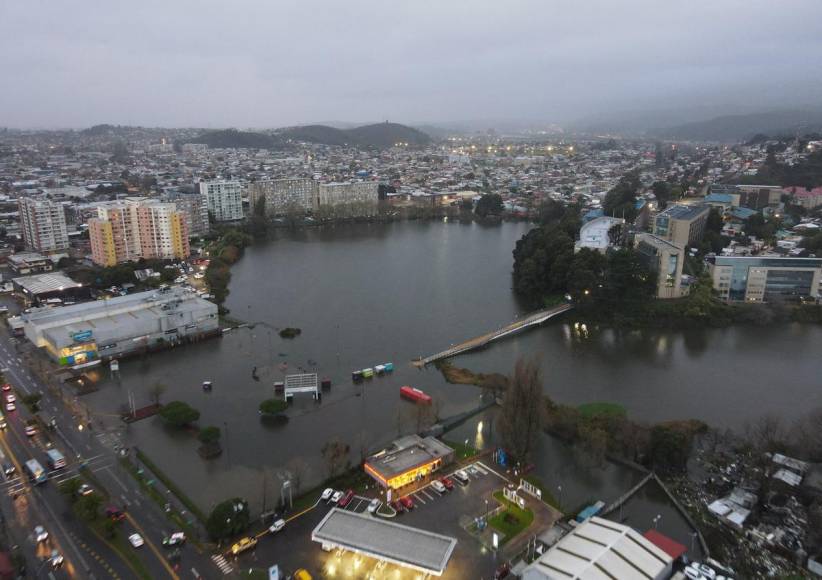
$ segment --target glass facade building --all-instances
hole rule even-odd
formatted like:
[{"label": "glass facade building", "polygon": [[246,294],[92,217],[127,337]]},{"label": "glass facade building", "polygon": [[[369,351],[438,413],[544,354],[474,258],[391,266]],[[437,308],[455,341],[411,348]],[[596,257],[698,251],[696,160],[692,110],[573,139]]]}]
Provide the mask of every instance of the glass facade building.
[{"label": "glass facade building", "polygon": [[733,301],[762,302],[775,301],[797,301],[803,298],[819,298],[822,275],[822,258],[760,257],[718,256],[709,261],[714,288],[724,300]]}]

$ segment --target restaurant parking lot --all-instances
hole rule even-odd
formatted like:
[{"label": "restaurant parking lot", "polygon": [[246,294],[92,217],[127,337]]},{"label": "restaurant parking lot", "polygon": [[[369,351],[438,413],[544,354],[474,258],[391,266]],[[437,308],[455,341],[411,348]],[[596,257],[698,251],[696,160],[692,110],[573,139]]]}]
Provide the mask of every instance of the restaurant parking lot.
[{"label": "restaurant parking lot", "polygon": [[[414,504],[413,510],[398,513],[388,521],[438,533],[457,539],[457,544],[442,579],[469,578],[490,579],[499,562],[494,554],[486,549],[461,527],[467,521],[483,514],[497,506],[491,494],[504,485],[504,480],[483,463],[476,463],[469,468],[463,467],[469,477],[465,485],[452,475],[454,469],[444,470],[440,477],[448,475],[454,484],[452,489],[440,494],[430,484],[409,494]],[[319,544],[311,540],[312,531],[335,505],[331,502],[319,501],[315,508],[288,523],[282,531],[261,538],[255,550],[240,556],[234,564],[239,568],[279,565],[281,570],[291,572],[304,567],[316,578],[383,577],[389,570],[392,578],[422,578],[421,574],[389,564],[382,564],[375,559],[338,550],[324,553]],[[372,498],[357,495],[342,509],[365,514]],[[385,502],[384,492],[379,498]]]}]

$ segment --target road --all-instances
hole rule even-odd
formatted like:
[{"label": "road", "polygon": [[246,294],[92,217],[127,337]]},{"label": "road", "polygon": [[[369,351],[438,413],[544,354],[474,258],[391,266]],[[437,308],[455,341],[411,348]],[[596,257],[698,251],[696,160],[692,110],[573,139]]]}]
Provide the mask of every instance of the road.
[{"label": "road", "polygon": [[[50,522],[51,540],[67,559],[64,575],[99,578],[112,577],[128,578],[136,576],[124,559],[88,530],[85,524],[76,520],[67,502],[53,484],[78,475],[81,462],[85,462],[90,471],[110,495],[109,503],[127,509],[127,519],[121,523],[124,537],[136,532],[143,536],[146,544],[135,551],[153,578],[179,578],[178,572],[168,561],[162,542],[164,536],[176,531],[159,506],[143,494],[137,483],[120,465],[116,453],[120,443],[115,429],[101,430],[99,421],[92,420],[91,428],[84,417],[78,417],[24,366],[17,341],[3,328],[0,332],[0,368],[19,396],[41,392],[40,415],[46,419],[55,418],[58,426],[54,431],[40,433],[32,438],[25,435],[25,422],[32,417],[24,406],[18,402],[17,411],[7,412],[8,428],[0,438],[4,452],[16,464],[17,476],[12,483],[3,484],[13,493],[22,494],[15,500],[5,496],[15,520],[36,525],[40,522]],[[53,483],[32,487],[23,471],[25,460],[36,458],[43,466],[47,465],[45,452],[49,443],[63,452],[69,464],[62,473],[49,473]],[[189,542],[181,550],[181,558],[177,567],[185,577],[219,577],[222,573],[212,560]],[[17,509],[23,502],[33,513],[22,516]],[[5,408],[5,392],[1,398]]]}]

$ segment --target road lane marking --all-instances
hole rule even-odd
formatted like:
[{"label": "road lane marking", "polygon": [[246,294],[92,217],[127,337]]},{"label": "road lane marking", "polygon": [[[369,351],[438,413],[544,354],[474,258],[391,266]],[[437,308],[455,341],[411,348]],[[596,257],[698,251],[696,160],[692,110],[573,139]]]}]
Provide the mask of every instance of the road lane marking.
[{"label": "road lane marking", "polygon": [[130,513],[126,512],[126,517],[127,519],[143,538],[145,543],[150,549],[165,568],[170,575],[175,580],[179,580],[179,577],[168,563],[165,556],[160,552],[143,529],[133,518]]}]

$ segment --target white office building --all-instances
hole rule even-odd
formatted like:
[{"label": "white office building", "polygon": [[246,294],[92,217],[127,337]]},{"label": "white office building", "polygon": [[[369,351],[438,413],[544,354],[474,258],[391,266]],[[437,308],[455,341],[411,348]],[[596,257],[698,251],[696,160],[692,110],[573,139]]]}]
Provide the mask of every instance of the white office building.
[{"label": "white office building", "polygon": [[69,242],[64,208],[62,204],[43,198],[20,198],[18,201],[20,217],[20,223],[25,247],[42,252],[58,252],[68,250]]},{"label": "white office building", "polygon": [[316,200],[318,185],[312,178],[287,178],[285,179],[271,179],[254,182],[249,184],[249,200],[252,212],[260,200],[264,200],[266,215],[282,215],[292,210],[307,211],[313,211]]},{"label": "white office building", "polygon": [[199,184],[200,193],[205,197],[209,214],[213,215],[215,220],[219,222],[228,221],[234,221],[243,219],[244,215],[242,203],[243,185],[241,182],[237,181],[214,180],[201,182]]}]

